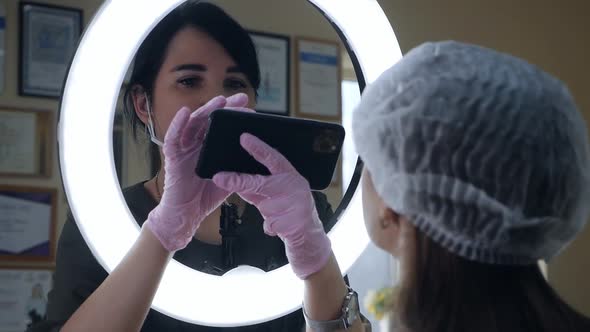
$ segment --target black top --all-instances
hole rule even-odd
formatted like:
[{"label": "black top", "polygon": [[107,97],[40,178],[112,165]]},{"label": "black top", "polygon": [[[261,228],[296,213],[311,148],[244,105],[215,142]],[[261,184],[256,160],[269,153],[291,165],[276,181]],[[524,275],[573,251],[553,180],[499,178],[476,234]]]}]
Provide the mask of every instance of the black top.
[{"label": "black top", "polygon": [[[53,288],[48,295],[47,319],[29,329],[29,331],[57,331],[86,299],[92,294],[108,275],[91,253],[71,215],[69,215],[64,225],[58,244]],[[268,271],[275,269],[287,263],[284,246],[280,238],[267,236],[263,230],[262,217],[254,206],[248,204],[242,214],[242,222],[236,228],[237,235],[233,251],[234,258],[236,265],[249,265]],[[193,332],[212,331],[301,331],[305,323],[301,310],[272,321],[251,326],[235,328],[217,328],[194,325],[180,321],[150,309],[141,331],[189,331]],[[227,272],[222,263],[221,246],[208,244],[193,239],[186,248],[175,253],[174,258],[181,263],[203,272],[219,275]],[[131,212],[141,226],[146,219],[149,213],[158,204],[145,188],[142,182],[123,190],[125,199]],[[331,207],[324,194],[315,191],[313,195],[319,215],[327,232],[333,225]]]}]

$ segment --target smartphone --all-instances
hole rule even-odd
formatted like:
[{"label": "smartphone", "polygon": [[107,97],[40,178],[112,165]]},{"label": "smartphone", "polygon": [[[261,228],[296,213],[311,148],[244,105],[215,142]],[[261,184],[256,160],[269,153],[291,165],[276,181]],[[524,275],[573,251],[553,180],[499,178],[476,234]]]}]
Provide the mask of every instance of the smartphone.
[{"label": "smartphone", "polygon": [[258,113],[249,113],[230,110],[220,109],[212,112],[209,117],[209,123],[195,173],[202,178],[210,179],[219,172],[234,172],[250,174],[270,175],[268,169],[253,158],[240,144],[240,136],[244,133],[249,133],[257,137],[284,155],[303,177],[307,179],[312,190],[322,190],[330,186],[339,157],[345,137],[345,130],[341,125],[333,123]]}]

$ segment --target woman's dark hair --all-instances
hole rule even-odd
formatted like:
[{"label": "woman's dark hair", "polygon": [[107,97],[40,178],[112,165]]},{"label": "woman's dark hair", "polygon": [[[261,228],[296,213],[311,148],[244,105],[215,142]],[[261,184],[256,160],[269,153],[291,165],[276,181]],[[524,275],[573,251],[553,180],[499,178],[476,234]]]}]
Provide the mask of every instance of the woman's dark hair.
[{"label": "woman's dark hair", "polygon": [[430,239],[420,231],[416,230],[416,238],[415,257],[410,265],[408,273],[402,281],[396,308],[394,313],[402,331],[417,332],[550,332],[558,331],[565,332],[590,331],[590,320],[575,311],[559,297],[545,279],[537,265],[517,266],[486,264],[468,260],[451,253]]},{"label": "woman's dark hair", "polygon": [[227,52],[247,78],[256,92],[260,84],[260,76],[258,60],[254,44],[248,33],[232,18],[220,8],[212,4],[196,0],[188,0],[176,8],[163,18],[148,35],[139,48],[135,56],[133,69],[130,78],[123,95],[124,113],[129,122],[134,137],[136,137],[137,128],[144,129],[143,124],[135,112],[133,102],[133,95],[139,86],[151,97],[153,89],[154,82],[166,55],[169,44],[178,31],[188,26],[194,27],[206,33],[221,45]]}]

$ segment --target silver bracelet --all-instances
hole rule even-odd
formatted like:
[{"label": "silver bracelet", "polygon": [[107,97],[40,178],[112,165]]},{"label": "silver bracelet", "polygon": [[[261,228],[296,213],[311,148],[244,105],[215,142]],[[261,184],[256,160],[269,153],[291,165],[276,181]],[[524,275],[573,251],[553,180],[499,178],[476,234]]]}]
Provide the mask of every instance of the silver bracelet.
[{"label": "silver bracelet", "polygon": [[310,319],[303,307],[303,312],[307,325],[316,332],[330,332],[343,329],[345,330],[349,328],[360,318],[365,327],[365,331],[371,332],[371,327],[370,322],[360,313],[358,301],[358,295],[352,288],[348,287],[348,292],[345,297],[341,309],[341,315],[338,319],[325,321],[321,321]]}]

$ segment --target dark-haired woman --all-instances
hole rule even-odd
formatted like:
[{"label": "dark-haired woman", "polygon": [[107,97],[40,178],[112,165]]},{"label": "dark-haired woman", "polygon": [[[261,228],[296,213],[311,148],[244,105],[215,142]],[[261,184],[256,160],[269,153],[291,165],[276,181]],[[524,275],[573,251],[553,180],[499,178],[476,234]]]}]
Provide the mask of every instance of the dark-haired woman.
[{"label": "dark-haired woman", "polygon": [[[185,323],[150,309],[150,305],[165,267],[171,257],[188,266],[206,273],[221,275],[237,265],[250,265],[268,272],[287,263],[284,244],[278,239],[264,233],[262,216],[255,207],[219,188],[209,180],[200,179],[193,173],[208,113],[218,108],[229,108],[248,112],[255,107],[257,89],[260,82],[258,61],[253,43],[246,31],[222,10],[214,5],[195,1],[187,1],[167,15],[150,33],[137,52],[131,77],[124,96],[126,114],[135,133],[149,133],[152,142],[159,146],[162,166],[153,178],[124,189],[127,204],[142,229],[135,245],[116,269],[109,275],[94,258],[71,217],[66,221],[59,241],[54,286],[48,297],[47,320],[31,330],[49,331],[58,328],[62,331],[235,331],[300,331],[305,324],[300,310],[280,319],[257,325],[235,328],[213,328]],[[235,206],[240,222],[236,224],[233,250],[223,250],[220,232],[221,204],[229,201]],[[186,126],[183,138],[168,144],[164,143],[173,119],[178,112],[187,113],[181,126]],[[313,196],[327,231],[332,215],[331,207],[322,193],[313,192]]]}]

